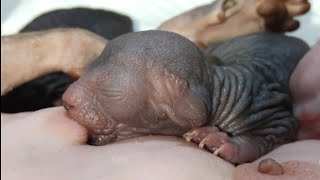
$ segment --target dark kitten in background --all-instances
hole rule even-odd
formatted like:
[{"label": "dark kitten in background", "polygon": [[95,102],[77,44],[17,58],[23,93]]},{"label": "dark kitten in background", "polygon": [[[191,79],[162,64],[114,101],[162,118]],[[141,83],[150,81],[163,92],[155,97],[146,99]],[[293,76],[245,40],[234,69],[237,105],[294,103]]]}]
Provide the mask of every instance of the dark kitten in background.
[{"label": "dark kitten in background", "polygon": [[133,31],[133,24],[131,19],[127,16],[119,14],[114,12],[103,10],[98,9],[80,8],[74,8],[70,9],[57,10],[53,11],[43,14],[36,18],[23,28],[20,32],[29,32],[33,31],[46,30],[54,28],[70,28],[74,27],[86,29],[91,31],[105,38],[110,40],[120,35],[128,33]]},{"label": "dark kitten in background", "polygon": [[[25,26],[20,32],[28,32],[52,29],[53,28],[82,28],[93,32],[105,38],[110,40],[120,35],[128,33],[133,31],[133,24],[131,19],[127,16],[113,12],[99,9],[79,8],[74,8],[70,9],[65,9],[52,11],[41,15]],[[61,105],[61,99],[62,95],[69,86],[72,83],[77,80],[62,72],[55,72],[38,78],[24,84],[16,88],[7,94],[1,97],[1,112],[9,113],[13,113],[38,110],[44,108]]]}]

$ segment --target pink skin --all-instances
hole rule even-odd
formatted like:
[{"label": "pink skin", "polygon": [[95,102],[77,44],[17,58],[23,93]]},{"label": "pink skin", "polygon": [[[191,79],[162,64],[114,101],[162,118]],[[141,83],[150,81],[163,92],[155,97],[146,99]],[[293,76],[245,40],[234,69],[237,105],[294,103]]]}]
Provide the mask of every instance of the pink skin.
[{"label": "pink skin", "polygon": [[[65,110],[61,107],[56,107],[29,113],[22,113],[10,115],[2,113],[1,120],[1,178],[13,180],[27,179],[40,180],[73,179],[82,180],[86,179],[97,180],[103,178],[117,180],[129,179],[133,180],[148,177],[155,179],[183,180],[200,178],[205,179],[233,180],[242,179],[274,179],[276,176],[265,175],[257,172],[255,163],[241,165],[235,169],[233,165],[209,153],[198,148],[194,145],[186,142],[181,139],[172,137],[162,137],[156,136],[135,138],[99,147],[85,145],[87,138],[87,131],[65,115]],[[319,179],[319,166],[316,161],[320,159],[320,155],[317,151],[320,147],[319,141],[309,140],[281,146],[255,162],[265,158],[272,158],[279,162],[298,160],[300,162],[293,162],[281,163],[285,171],[285,175],[275,179],[305,179]],[[234,174],[235,179],[231,178]]]},{"label": "pink skin", "polygon": [[291,78],[290,86],[295,102],[294,111],[295,115],[298,119],[301,126],[299,134],[299,139],[306,139],[311,138],[320,139],[320,77],[320,73],[319,69],[320,65],[320,60],[319,56],[320,48],[320,42],[318,42],[305,56],[301,62],[298,65]]},{"label": "pink skin", "polygon": [[1,136],[1,144],[8,148],[10,147],[12,153],[20,151],[17,147],[24,146],[28,146],[32,147],[32,142],[38,142],[43,144],[43,146],[50,146],[63,141],[66,144],[83,144],[87,142],[88,133],[86,129],[74,121],[67,117],[66,113],[61,106],[54,108],[50,108],[41,110],[34,112],[19,113],[13,114],[9,114],[1,113],[1,135],[8,135],[6,136]]},{"label": "pink skin", "polygon": [[[155,180],[159,179],[177,180],[196,179],[199,177],[204,180],[208,179],[231,180],[231,173],[234,169],[233,165],[198,148],[194,145],[186,142],[182,139],[171,137],[161,137],[157,136],[136,138],[126,140],[106,146],[97,147],[86,145],[87,135],[87,131],[65,115],[65,110],[61,107],[51,108],[29,113],[21,113],[12,115],[2,114],[1,121],[1,179],[16,180],[26,179],[39,180],[68,180],[72,179],[83,180],[99,180],[103,179],[120,180],[128,179],[133,180],[144,179],[148,177]],[[194,172],[202,172],[201,174]]]},{"label": "pink skin", "polygon": [[[306,140],[304,141],[299,141],[290,144],[284,145],[278,148],[257,160],[253,163],[248,163],[238,166],[235,170],[233,175],[235,180],[257,180],[255,179],[264,180],[301,180],[299,179],[308,180],[315,180],[320,178],[320,155],[318,152],[320,148],[320,140]],[[263,159],[267,159],[269,158],[273,159],[277,162],[272,162],[269,167],[271,171],[267,172],[261,172],[261,164],[259,164]],[[272,171],[277,173],[272,173]]]},{"label": "pink skin", "polygon": [[234,173],[234,178],[237,180],[291,180],[302,180],[300,179],[309,180],[315,180],[320,178],[320,166],[315,164],[305,162],[293,161],[282,162],[281,165],[283,168],[283,174],[279,175],[274,175],[264,174],[257,171],[257,166],[254,164],[245,164],[237,167]]}]

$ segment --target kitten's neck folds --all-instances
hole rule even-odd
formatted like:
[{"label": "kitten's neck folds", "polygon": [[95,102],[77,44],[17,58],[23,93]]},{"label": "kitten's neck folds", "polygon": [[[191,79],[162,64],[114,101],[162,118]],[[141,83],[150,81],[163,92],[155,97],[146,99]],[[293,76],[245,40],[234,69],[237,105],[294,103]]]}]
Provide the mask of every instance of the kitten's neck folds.
[{"label": "kitten's neck folds", "polygon": [[213,81],[214,85],[212,107],[212,111],[211,124],[216,125],[223,129],[231,123],[245,111],[248,107],[252,100],[251,95],[251,91],[253,86],[253,82],[249,75],[247,74],[251,73],[242,66],[214,66],[212,69],[214,74]]}]

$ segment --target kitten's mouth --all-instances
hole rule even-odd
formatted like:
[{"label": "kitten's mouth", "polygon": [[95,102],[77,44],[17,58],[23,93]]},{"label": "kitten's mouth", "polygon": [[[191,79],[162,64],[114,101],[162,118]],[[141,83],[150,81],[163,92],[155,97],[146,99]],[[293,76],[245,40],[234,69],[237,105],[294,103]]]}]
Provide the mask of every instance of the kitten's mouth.
[{"label": "kitten's mouth", "polygon": [[[122,124],[118,124],[115,128],[109,129],[104,131],[103,130],[101,134],[93,133],[88,133],[90,134],[88,144],[93,145],[99,146],[109,144],[115,142],[121,141],[125,139],[133,138],[143,136],[147,136],[152,134],[149,129],[141,128],[136,128],[128,127]],[[105,132],[108,131],[108,133]]]},{"label": "kitten's mouth", "polygon": [[65,107],[67,111],[68,116],[72,119],[78,123],[82,126],[86,128],[89,132],[89,138],[87,143],[90,145],[94,145],[98,146],[105,145],[111,143],[115,141],[117,137],[117,131],[118,131],[116,127],[111,128],[97,129],[92,127],[92,124],[90,124],[84,123],[88,121],[86,121],[78,117],[79,113],[75,111],[71,108],[69,107]]},{"label": "kitten's mouth", "polygon": [[117,137],[116,132],[116,130],[113,130],[113,131],[107,134],[96,134],[90,133],[89,140],[88,139],[88,144],[98,146],[109,144],[115,141]]}]

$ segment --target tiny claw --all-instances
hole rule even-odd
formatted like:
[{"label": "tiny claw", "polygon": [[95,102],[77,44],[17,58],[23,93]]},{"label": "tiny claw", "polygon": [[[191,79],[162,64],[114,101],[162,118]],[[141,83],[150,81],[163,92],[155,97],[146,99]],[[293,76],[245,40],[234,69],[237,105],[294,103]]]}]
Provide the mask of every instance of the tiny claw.
[{"label": "tiny claw", "polygon": [[189,136],[190,133],[188,132],[184,134],[183,133],[183,138],[187,138],[185,137]]},{"label": "tiny claw", "polygon": [[199,147],[201,148],[205,148],[204,147],[206,144],[208,138],[207,137],[205,138],[199,143]]},{"label": "tiny claw", "polygon": [[190,142],[192,139],[192,137],[188,137],[187,136],[186,141]]},{"label": "tiny claw", "polygon": [[195,133],[196,132],[188,133],[190,132],[186,133],[183,135],[183,138],[187,139],[185,140],[189,142],[191,141],[193,137],[192,137]]},{"label": "tiny claw", "polygon": [[220,147],[216,150],[215,150],[213,154],[217,156],[220,152],[222,149],[222,147]]},{"label": "tiny claw", "polygon": [[191,138],[190,140],[190,133],[185,133],[183,136],[183,137],[186,141],[190,142]]}]

